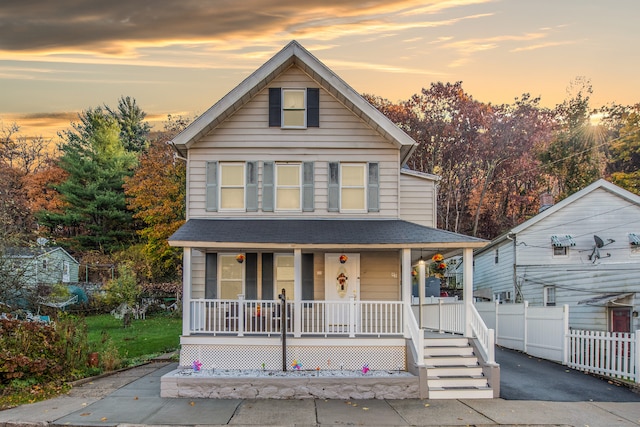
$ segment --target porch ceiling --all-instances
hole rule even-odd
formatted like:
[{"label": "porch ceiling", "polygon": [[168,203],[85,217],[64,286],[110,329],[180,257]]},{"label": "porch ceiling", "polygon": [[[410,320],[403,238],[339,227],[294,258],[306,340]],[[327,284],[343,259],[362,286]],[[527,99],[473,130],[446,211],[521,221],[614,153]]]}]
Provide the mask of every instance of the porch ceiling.
[{"label": "porch ceiling", "polygon": [[235,248],[239,247],[266,248],[278,247],[301,248],[360,248],[481,248],[490,242],[485,240],[424,226],[401,220],[369,220],[301,219],[190,219],[169,238],[169,245],[180,247],[198,247]]}]

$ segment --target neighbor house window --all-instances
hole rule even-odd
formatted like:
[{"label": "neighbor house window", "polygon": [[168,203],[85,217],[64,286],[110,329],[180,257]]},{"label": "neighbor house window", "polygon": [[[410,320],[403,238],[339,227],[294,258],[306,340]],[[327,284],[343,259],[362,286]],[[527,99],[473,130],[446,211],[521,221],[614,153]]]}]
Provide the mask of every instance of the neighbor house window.
[{"label": "neighbor house window", "polygon": [[340,211],[366,211],[366,164],[359,164],[341,163],[340,204]]},{"label": "neighbor house window", "polygon": [[494,255],[494,264],[498,264],[499,262],[499,251],[500,250],[496,249]]},{"label": "neighbor house window", "polygon": [[240,263],[236,260],[237,254],[222,254],[219,256],[220,276],[219,284],[220,288],[218,294],[221,299],[237,299],[238,295],[243,293],[244,271],[244,263]]},{"label": "neighbor house window", "polygon": [[245,167],[244,163],[219,163],[220,175],[220,210],[245,210]]},{"label": "neighbor house window", "polygon": [[554,257],[565,257],[569,255],[569,248],[576,245],[576,244],[571,235],[552,235],[551,239]]},{"label": "neighbor house window", "polygon": [[300,211],[301,207],[301,164],[276,164],[276,210],[281,211]]},{"label": "neighbor house window", "polygon": [[282,127],[289,128],[302,128],[306,127],[306,89],[282,89]]},{"label": "neighbor house window", "polygon": [[45,259],[43,259],[42,262],[42,269],[45,270],[48,268],[48,261]]},{"label": "neighbor house window", "polygon": [[277,254],[275,257],[275,267],[274,276],[275,290],[274,295],[280,294],[282,289],[285,289],[286,300],[294,300],[294,256],[286,254]]},{"label": "neighbor house window", "polygon": [[555,306],[556,304],[556,287],[554,286],[545,286],[543,289],[543,305],[546,306]]}]

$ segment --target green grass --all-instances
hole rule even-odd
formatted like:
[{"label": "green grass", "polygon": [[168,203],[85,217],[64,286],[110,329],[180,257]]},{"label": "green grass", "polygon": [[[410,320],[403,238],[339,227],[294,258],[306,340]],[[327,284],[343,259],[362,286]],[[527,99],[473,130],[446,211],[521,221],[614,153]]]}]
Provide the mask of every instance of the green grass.
[{"label": "green grass", "polygon": [[105,350],[105,346],[109,340],[118,351],[119,357],[128,365],[135,364],[137,360],[144,359],[160,354],[175,350],[179,347],[179,338],[181,334],[182,320],[179,316],[164,314],[158,314],[148,317],[144,320],[131,320],[131,326],[124,328],[122,319],[116,319],[110,314],[85,317],[88,331],[88,339],[90,351],[100,352]]}]

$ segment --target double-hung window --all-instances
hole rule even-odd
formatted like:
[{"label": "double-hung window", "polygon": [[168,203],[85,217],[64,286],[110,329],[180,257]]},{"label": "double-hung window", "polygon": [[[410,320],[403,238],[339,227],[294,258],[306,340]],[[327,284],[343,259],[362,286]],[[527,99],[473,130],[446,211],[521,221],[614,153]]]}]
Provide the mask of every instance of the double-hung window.
[{"label": "double-hung window", "polygon": [[220,173],[220,210],[230,210],[239,211],[245,209],[245,163],[225,163],[221,162],[219,165]]},{"label": "double-hung window", "polygon": [[238,263],[236,259],[236,254],[220,254],[219,259],[220,269],[219,292],[218,294],[221,299],[237,299],[239,294],[243,294],[244,272],[244,264]]},{"label": "double-hung window", "polygon": [[282,89],[282,128],[306,128],[306,89]]},{"label": "double-hung window", "polygon": [[366,164],[362,163],[342,163],[340,174],[341,178],[340,197],[340,210],[343,212],[362,212],[366,211]]},{"label": "double-hung window", "polygon": [[319,88],[277,88],[273,87],[269,89],[269,127],[279,127],[285,129],[301,129],[319,127],[320,123],[320,113],[319,109],[320,95]]},{"label": "double-hung window", "polygon": [[292,164],[276,163],[276,186],[275,190],[276,194],[276,211],[301,211],[301,164]]}]

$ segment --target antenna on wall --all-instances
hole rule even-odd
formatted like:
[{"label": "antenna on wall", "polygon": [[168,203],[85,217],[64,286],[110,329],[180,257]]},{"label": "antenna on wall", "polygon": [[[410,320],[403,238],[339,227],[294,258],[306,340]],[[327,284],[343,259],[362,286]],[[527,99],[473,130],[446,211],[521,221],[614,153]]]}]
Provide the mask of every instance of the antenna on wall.
[{"label": "antenna on wall", "polygon": [[[589,257],[589,261],[590,260],[594,263],[599,259],[601,258],[599,250],[600,249],[605,246],[615,242],[615,240],[611,239],[607,239],[607,243],[604,243],[603,239],[596,235],[594,235],[594,239],[595,243],[592,253]],[[612,255],[609,253],[607,253],[606,257],[610,257]]]}]

